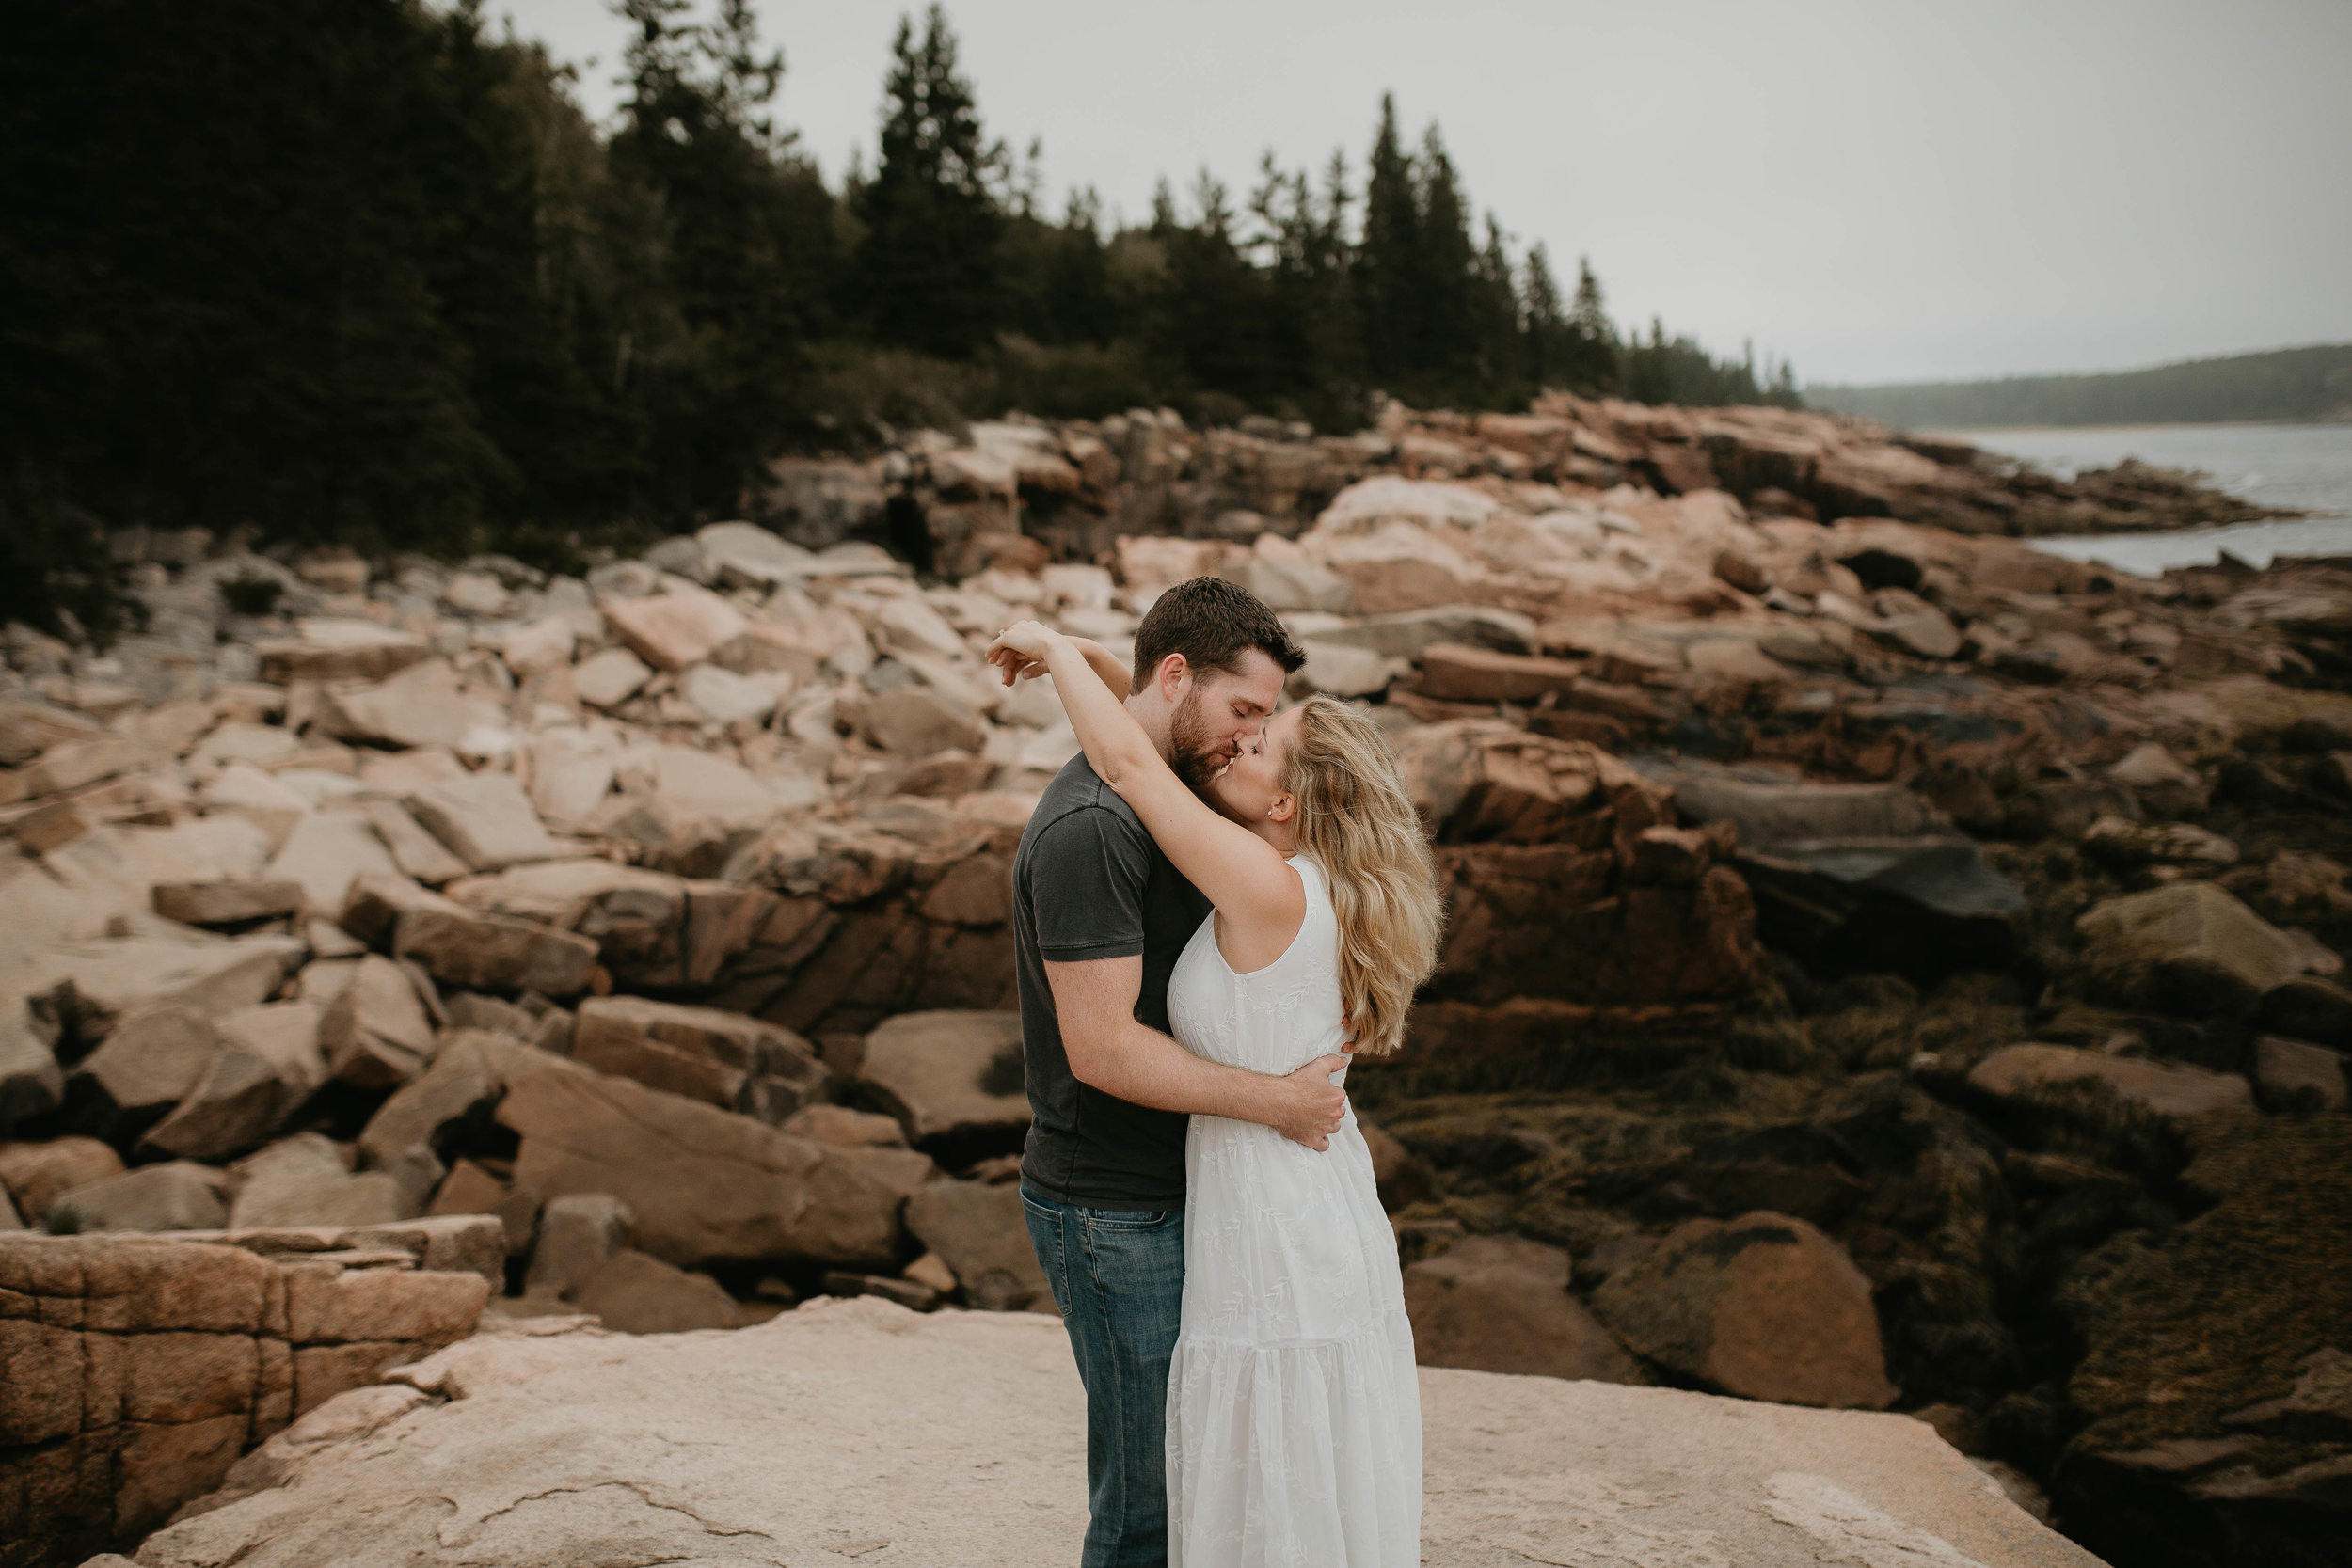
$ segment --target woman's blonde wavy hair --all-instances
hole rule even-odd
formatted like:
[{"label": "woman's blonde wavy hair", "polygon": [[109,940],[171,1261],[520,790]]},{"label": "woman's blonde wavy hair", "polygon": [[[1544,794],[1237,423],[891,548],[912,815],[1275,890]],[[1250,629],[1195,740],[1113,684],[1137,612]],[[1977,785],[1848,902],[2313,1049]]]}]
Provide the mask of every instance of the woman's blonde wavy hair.
[{"label": "woman's blonde wavy hair", "polygon": [[1305,700],[1299,727],[1281,769],[1281,784],[1297,800],[1293,841],[1324,870],[1337,916],[1341,990],[1357,1048],[1369,1055],[1390,1053],[1400,1045],[1412,997],[1436,968],[1444,915],[1428,843],[1386,738],[1364,713],[1320,693]]}]

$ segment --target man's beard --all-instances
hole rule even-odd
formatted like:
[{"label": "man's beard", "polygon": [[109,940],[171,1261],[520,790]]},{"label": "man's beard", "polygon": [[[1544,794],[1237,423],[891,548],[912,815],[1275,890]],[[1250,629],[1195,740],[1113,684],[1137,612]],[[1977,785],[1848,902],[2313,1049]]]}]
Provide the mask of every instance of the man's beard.
[{"label": "man's beard", "polygon": [[1172,713],[1169,726],[1170,766],[1180,779],[1196,793],[1203,792],[1225,765],[1225,759],[1217,755],[1196,688]]}]

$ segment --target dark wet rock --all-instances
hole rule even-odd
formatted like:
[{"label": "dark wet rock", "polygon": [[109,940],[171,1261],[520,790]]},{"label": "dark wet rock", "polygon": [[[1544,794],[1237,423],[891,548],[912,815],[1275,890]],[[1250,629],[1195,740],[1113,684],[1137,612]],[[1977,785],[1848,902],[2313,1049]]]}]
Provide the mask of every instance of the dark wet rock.
[{"label": "dark wet rock", "polygon": [[2265,1105],[2276,1110],[2331,1111],[2342,1109],[2347,1102],[2346,1078],[2343,1056],[2326,1047],[2277,1037],[2263,1037],[2254,1044],[2254,1080]]},{"label": "dark wet rock", "polygon": [[1739,832],[1739,868],[1756,895],[1759,933],[1765,941],[1825,971],[1886,970],[1932,976],[1963,968],[1997,968],[2012,957],[2025,897],[2018,888],[1990,866],[1978,846],[1921,795],[1899,785],[1828,784],[1799,780],[1771,768],[1659,761],[1641,764],[1647,776],[1673,788],[1677,808],[1686,821],[1728,824]]},{"label": "dark wet rock", "polygon": [[2282,1036],[2323,1043],[2340,1051],[2352,1051],[2352,990],[2326,979],[2306,975],[2283,981],[2264,993],[2256,1013],[2262,1027]]},{"label": "dark wet rock", "polygon": [[2129,1229],[2091,1253],[2067,1277],[2057,1303],[2087,1348],[2065,1390],[2079,1424],[2049,1479],[2054,1503],[2076,1538],[2112,1561],[2211,1568],[2248,1563],[2313,1565],[2340,1561],[2351,1505],[2352,1439],[2342,1416],[2341,1360],[2352,1310],[2352,1271],[2344,1266],[2343,1236],[2352,1232],[2352,1126],[2342,1117],[2267,1118],[2243,1113],[2201,1123],[2184,1181],[2216,1199],[2209,1210],[2166,1230]]}]

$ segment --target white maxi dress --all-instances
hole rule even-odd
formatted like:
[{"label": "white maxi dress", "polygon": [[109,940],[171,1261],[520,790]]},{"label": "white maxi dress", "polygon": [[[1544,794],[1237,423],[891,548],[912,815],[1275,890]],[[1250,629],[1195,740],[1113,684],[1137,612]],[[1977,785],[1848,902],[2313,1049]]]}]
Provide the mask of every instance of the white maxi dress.
[{"label": "white maxi dress", "polygon": [[[1197,1114],[1189,1122],[1183,1312],[1168,1397],[1168,1561],[1176,1568],[1416,1568],[1421,1560],[1422,1433],[1413,1343],[1392,1230],[1377,1198],[1370,1153],[1351,1109],[1325,1152],[1311,1150],[1261,1125]],[[1256,1071],[1281,1074],[1342,1048],[1337,922],[1321,867],[1303,856],[1292,859],[1307,888],[1307,917],[1288,951],[1266,968],[1236,974],[1216,948],[1213,915],[1193,936],[1171,974],[1168,996],[1174,1037],[1199,1056]]]}]

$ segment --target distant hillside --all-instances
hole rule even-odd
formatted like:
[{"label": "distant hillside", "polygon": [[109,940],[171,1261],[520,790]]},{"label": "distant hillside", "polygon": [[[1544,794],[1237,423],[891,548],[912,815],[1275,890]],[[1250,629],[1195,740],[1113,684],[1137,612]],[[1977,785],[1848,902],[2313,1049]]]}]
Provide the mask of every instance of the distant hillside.
[{"label": "distant hillside", "polygon": [[2352,420],[2352,344],[2334,344],[2181,362],[2133,372],[2072,375],[2014,377],[1988,381],[1850,387],[1806,387],[1804,396],[1810,406],[1860,414],[1908,429],[2272,420]]}]

